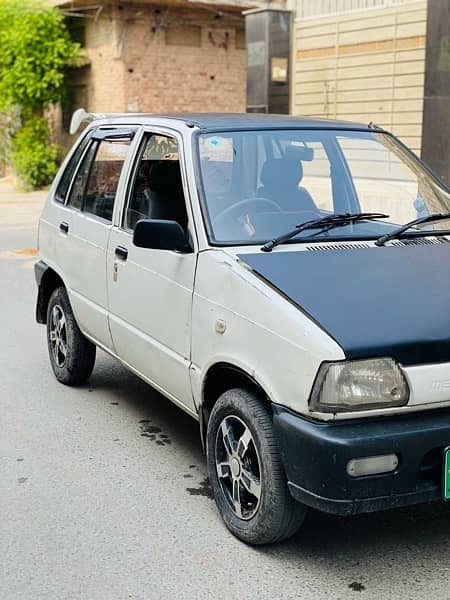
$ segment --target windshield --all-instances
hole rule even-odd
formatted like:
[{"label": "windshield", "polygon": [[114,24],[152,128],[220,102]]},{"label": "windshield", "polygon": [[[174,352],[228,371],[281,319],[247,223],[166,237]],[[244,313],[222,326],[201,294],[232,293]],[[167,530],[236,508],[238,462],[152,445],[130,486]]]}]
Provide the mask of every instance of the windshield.
[{"label": "windshield", "polygon": [[[204,210],[208,222],[211,242],[224,245],[264,243],[291,230],[301,223],[335,214],[367,212],[386,213],[387,217],[381,220],[352,222],[338,228],[319,232],[302,231],[290,241],[294,242],[313,235],[313,240],[352,239],[372,239],[388,233],[404,223],[429,214],[450,212],[450,195],[448,190],[428,173],[412,155],[401,147],[392,136],[379,132],[334,130],[265,130],[229,132],[198,135],[198,147]],[[450,229],[450,221],[417,226],[412,232]]]}]

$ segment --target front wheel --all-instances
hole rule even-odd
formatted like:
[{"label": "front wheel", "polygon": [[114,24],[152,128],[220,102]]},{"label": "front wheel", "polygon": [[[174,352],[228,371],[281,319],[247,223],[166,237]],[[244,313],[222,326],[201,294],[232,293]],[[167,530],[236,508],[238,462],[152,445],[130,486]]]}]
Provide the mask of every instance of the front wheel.
[{"label": "front wheel", "polygon": [[52,294],[49,301],[47,312],[47,341],[50,360],[53,371],[58,381],[67,385],[76,385],[84,383],[90,376],[94,366],[96,354],[96,346],[85,337],[79,328],[74,316],[66,290],[62,287],[58,287]]},{"label": "front wheel", "polygon": [[207,432],[207,455],[209,476],[218,509],[227,527],[236,537],[249,544],[258,545],[276,542],[288,538],[299,529],[305,517],[306,507],[294,501],[289,492],[274,433],[271,413],[254,393],[241,389],[233,389],[225,392],[218,400],[213,409],[209,420]]}]

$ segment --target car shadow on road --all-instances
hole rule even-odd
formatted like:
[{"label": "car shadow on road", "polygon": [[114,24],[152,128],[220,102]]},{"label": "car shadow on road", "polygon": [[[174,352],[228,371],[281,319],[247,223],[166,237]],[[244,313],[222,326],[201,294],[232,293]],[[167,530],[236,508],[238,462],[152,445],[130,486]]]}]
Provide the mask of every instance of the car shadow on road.
[{"label": "car shadow on road", "polygon": [[201,446],[198,422],[145,382],[131,372],[114,359],[103,353],[99,353],[94,371],[87,386],[89,391],[99,391],[106,392],[111,405],[121,406],[126,405],[128,419],[134,413],[140,434],[149,437],[155,435],[155,441],[164,445],[164,439],[169,439],[172,444],[178,448],[182,448],[183,452],[191,462],[199,466],[205,464]]},{"label": "car shadow on road", "polygon": [[342,589],[342,583],[349,592],[368,592],[382,598],[403,598],[399,591],[407,592],[410,585],[417,593],[416,598],[450,599],[450,595],[440,595],[447,584],[450,549],[450,506],[443,503],[432,503],[349,517],[339,517],[310,510],[300,531],[286,542],[256,549],[265,557],[292,569],[306,568],[313,570],[318,580],[327,581],[330,588]]},{"label": "car shadow on road", "polygon": [[290,540],[279,546],[279,552],[291,552],[296,548],[304,550],[313,550],[318,546],[325,547],[327,553],[333,554],[343,551],[343,547],[348,544],[352,545],[353,551],[358,548],[363,552],[374,550],[379,550],[381,539],[386,553],[391,545],[398,547],[399,542],[408,545],[419,543],[423,545],[427,544],[434,545],[448,540],[450,536],[450,507],[443,503],[429,503],[409,507],[359,515],[351,517],[339,517],[311,510],[308,514],[302,530]]},{"label": "car shadow on road", "polygon": [[[398,564],[399,552],[410,553],[411,559],[417,561],[416,550],[427,547],[428,557],[431,552],[438,562],[449,553],[450,525],[450,505],[443,503],[432,503],[351,517],[339,517],[310,510],[299,533],[286,542],[254,549],[268,557],[288,563],[299,563],[307,558],[325,565],[330,561],[339,563],[345,572],[351,564],[363,571],[373,556],[383,556],[384,564]],[[111,404],[126,404],[128,414],[135,413],[137,423],[147,422],[165,432],[171,439],[173,448],[179,451],[206,476],[205,458],[201,448],[198,425],[196,421],[116,361],[100,356],[90,383],[91,389],[107,392]]]}]

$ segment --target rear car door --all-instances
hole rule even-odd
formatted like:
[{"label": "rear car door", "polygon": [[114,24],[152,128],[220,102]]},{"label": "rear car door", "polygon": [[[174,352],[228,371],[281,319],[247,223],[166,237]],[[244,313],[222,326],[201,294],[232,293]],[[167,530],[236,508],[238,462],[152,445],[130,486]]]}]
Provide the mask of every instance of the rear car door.
[{"label": "rear car door", "polygon": [[113,213],[119,181],[128,152],[134,130],[112,129],[97,129],[93,134],[72,184],[67,203],[67,207],[72,211],[65,234],[69,241],[69,249],[64,272],[69,289],[72,307],[83,332],[102,346],[108,349],[113,349],[108,323],[108,312],[106,270],[106,253],[111,230]]},{"label": "rear car door", "polygon": [[167,250],[140,248],[133,245],[133,233],[136,223],[141,219],[175,220],[189,233],[194,247],[196,243],[185,181],[183,165],[181,159],[181,136],[160,131],[144,131],[134,166],[128,193],[120,220],[111,232],[108,253],[108,285],[110,316],[110,328],[116,352],[123,361],[160,390],[189,411],[194,412],[189,373],[190,362],[192,297],[197,256],[194,251],[184,253]]},{"label": "rear car door", "polygon": [[54,190],[51,191],[49,200],[45,205],[39,224],[38,244],[40,251],[43,255],[47,264],[60,275],[61,279],[70,287],[67,275],[67,269],[72,261],[71,256],[70,239],[68,233],[70,229],[75,212],[68,206],[67,202],[74,178],[90,142],[92,132],[87,132],[79,141],[70,154],[64,165]]}]

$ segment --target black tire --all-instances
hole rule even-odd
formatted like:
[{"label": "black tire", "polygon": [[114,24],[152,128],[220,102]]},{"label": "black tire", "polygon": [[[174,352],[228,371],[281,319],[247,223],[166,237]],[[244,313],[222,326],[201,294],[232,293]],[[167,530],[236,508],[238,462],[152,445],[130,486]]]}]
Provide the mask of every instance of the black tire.
[{"label": "black tire", "polygon": [[58,381],[66,385],[73,386],[82,384],[90,377],[95,363],[96,351],[96,346],[85,337],[80,330],[74,316],[67,293],[64,287],[58,287],[53,292],[50,298],[47,311],[47,341],[50,360],[53,371]]},{"label": "black tire", "polygon": [[[242,389],[232,389],[223,393],[214,406],[208,423],[207,434],[207,457],[209,477],[218,509],[225,524],[234,535],[246,543],[253,545],[269,544],[286,539],[298,531],[304,520],[307,508],[296,501],[290,496],[273,428],[273,418],[271,412],[255,393]],[[249,440],[249,433],[244,428],[248,429],[251,435],[251,440],[246,447],[243,439]],[[256,494],[249,493],[250,482]],[[230,445],[235,449],[229,452]],[[239,467],[233,460],[241,463]],[[241,501],[237,503],[235,496]],[[243,460],[237,455],[243,455]]]}]

